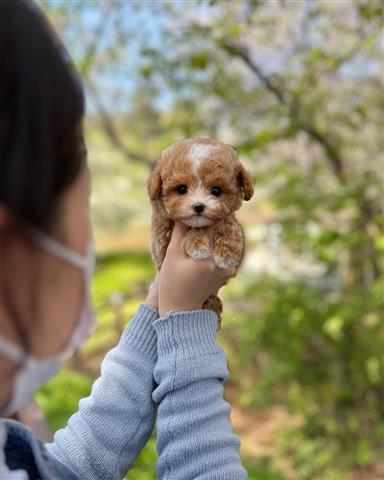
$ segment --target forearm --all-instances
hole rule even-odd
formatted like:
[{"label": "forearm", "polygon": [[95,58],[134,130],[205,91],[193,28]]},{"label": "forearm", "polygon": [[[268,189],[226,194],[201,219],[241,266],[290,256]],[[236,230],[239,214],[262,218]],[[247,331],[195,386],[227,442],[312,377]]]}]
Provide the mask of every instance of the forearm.
[{"label": "forearm", "polygon": [[229,416],[230,406],[223,398],[223,383],[228,377],[225,355],[215,340],[217,320],[215,313],[199,310],[198,311],[169,314],[154,323],[158,339],[157,347],[158,357],[154,375],[158,386],[153,394],[154,400],[159,404],[157,420],[159,461],[157,471],[160,480],[217,479],[246,479],[247,475],[241,464],[238,453],[239,441],[233,432]]},{"label": "forearm", "polygon": [[158,317],[157,311],[145,305],[141,305],[137,313],[131,320],[118,345],[107,354],[101,366],[101,376],[95,382],[90,396],[80,401],[79,411],[70,418],[67,426],[56,433],[52,444],[47,445],[49,452],[73,471],[81,478],[92,479],[121,479],[132,464],[148,439],[153,429],[155,416],[155,405],[150,397],[154,388],[153,373],[156,360],[156,335],[151,323]]}]

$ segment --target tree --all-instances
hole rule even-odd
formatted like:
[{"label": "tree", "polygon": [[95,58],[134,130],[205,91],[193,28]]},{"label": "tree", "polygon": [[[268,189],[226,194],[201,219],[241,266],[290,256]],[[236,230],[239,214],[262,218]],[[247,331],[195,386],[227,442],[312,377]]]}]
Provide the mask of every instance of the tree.
[{"label": "tree", "polygon": [[[380,86],[383,64],[379,48],[381,2],[264,2],[244,1],[202,3],[186,10],[181,4],[172,5],[170,20],[158,49],[142,48],[149,61],[143,72],[155,82],[161,77],[177,94],[177,101],[197,101],[207,118],[216,120],[219,129],[229,129],[236,138],[238,150],[253,159],[257,170],[256,156],[280,142],[293,149],[299,137],[308,143],[305,178],[316,188],[315,210],[322,194],[335,215],[335,230],[339,224],[336,214],[337,210],[349,226],[349,232],[361,231],[364,235],[351,251],[348,279],[369,284],[380,276],[381,269],[375,242],[377,236],[380,212],[380,156],[382,149],[382,123],[383,103]],[[343,212],[346,203],[353,204],[357,211],[347,220]],[[324,224],[328,219],[315,218],[312,211],[310,218]],[[309,215],[300,210],[299,217],[308,219]]]},{"label": "tree", "polygon": [[[287,401],[287,392],[281,394],[280,381],[293,386],[299,381],[302,400],[295,405],[305,416],[305,437],[314,441],[302,471],[305,478],[324,471],[325,465],[335,465],[342,454],[347,466],[363,464],[373,460],[380,434],[375,425],[384,421],[383,358],[380,354],[383,330],[381,311],[383,307],[382,206],[383,98],[381,88],[383,60],[379,41],[382,29],[383,5],[375,1],[334,2],[250,1],[238,2],[211,1],[188,4],[173,3],[164,5],[169,15],[158,47],[142,45],[147,62],[142,70],[147,81],[174,91],[174,109],[188,102],[200,111],[200,131],[210,130],[213,122],[217,134],[231,137],[241,155],[246,156],[255,178],[256,186],[267,190],[266,195],[275,207],[275,220],[282,226],[285,245],[305,258],[310,258],[325,267],[324,279],[335,277],[339,287],[326,293],[297,281],[289,285],[274,281],[256,282],[246,290],[244,295],[264,298],[259,320],[263,326],[253,327],[253,339],[266,348],[276,369],[269,383],[279,399]],[[336,446],[328,458],[321,457],[323,437]],[[317,450],[320,461],[312,461]],[[287,337],[292,341],[292,347],[287,347]],[[302,452],[296,452],[299,465]],[[247,326],[255,319],[247,317]],[[262,372],[266,379],[271,370]]]}]

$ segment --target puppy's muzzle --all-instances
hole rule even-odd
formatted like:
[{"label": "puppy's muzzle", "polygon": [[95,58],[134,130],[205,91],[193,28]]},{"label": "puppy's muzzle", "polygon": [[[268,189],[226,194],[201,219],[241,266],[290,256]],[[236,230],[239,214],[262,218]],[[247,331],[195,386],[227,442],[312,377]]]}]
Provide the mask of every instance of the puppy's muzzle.
[{"label": "puppy's muzzle", "polygon": [[200,203],[198,203],[193,205],[193,209],[196,214],[200,215],[204,212],[205,208],[205,205]]}]

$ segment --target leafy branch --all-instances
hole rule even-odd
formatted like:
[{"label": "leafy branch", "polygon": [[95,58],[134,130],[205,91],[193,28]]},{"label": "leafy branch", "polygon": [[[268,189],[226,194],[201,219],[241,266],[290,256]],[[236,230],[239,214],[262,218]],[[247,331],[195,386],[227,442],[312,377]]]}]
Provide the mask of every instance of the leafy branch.
[{"label": "leafy branch", "polygon": [[153,165],[152,159],[129,148],[124,142],[116,124],[115,117],[108,109],[100,94],[96,85],[92,80],[90,72],[95,62],[100,45],[104,37],[108,31],[107,26],[114,10],[112,4],[105,4],[105,12],[100,16],[100,20],[95,27],[93,32],[92,39],[88,44],[85,49],[83,60],[80,65],[80,71],[100,117],[102,129],[112,145],[126,160],[141,163],[149,167]]},{"label": "leafy branch", "polygon": [[302,114],[303,110],[302,106],[298,104],[298,100],[279,82],[273,77],[266,75],[253,59],[249,51],[246,47],[232,42],[224,41],[223,47],[230,55],[241,59],[244,63],[257,77],[266,89],[277,99],[279,103],[287,107],[292,122],[298,129],[303,131],[314,141],[321,146],[327,157],[336,176],[343,183],[343,172],[344,168],[341,156],[333,141],[322,132]]}]

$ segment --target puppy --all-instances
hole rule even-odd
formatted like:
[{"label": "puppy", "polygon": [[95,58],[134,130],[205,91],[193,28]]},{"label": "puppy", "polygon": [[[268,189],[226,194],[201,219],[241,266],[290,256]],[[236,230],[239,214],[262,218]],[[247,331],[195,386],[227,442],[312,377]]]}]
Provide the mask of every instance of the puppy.
[{"label": "puppy", "polygon": [[[243,200],[250,200],[253,195],[252,179],[239,160],[233,147],[207,137],[180,140],[164,150],[157,161],[148,182],[148,191],[152,206],[152,236],[151,247],[152,257],[159,271],[163,262],[170,239],[175,219],[192,228],[186,234],[183,246],[187,255],[196,260],[212,258],[218,268],[239,267],[244,253],[244,233],[234,214],[240,207]],[[217,296],[210,296],[202,307],[215,311],[221,324],[222,302]],[[207,234],[207,227],[213,226],[213,242]]]}]

